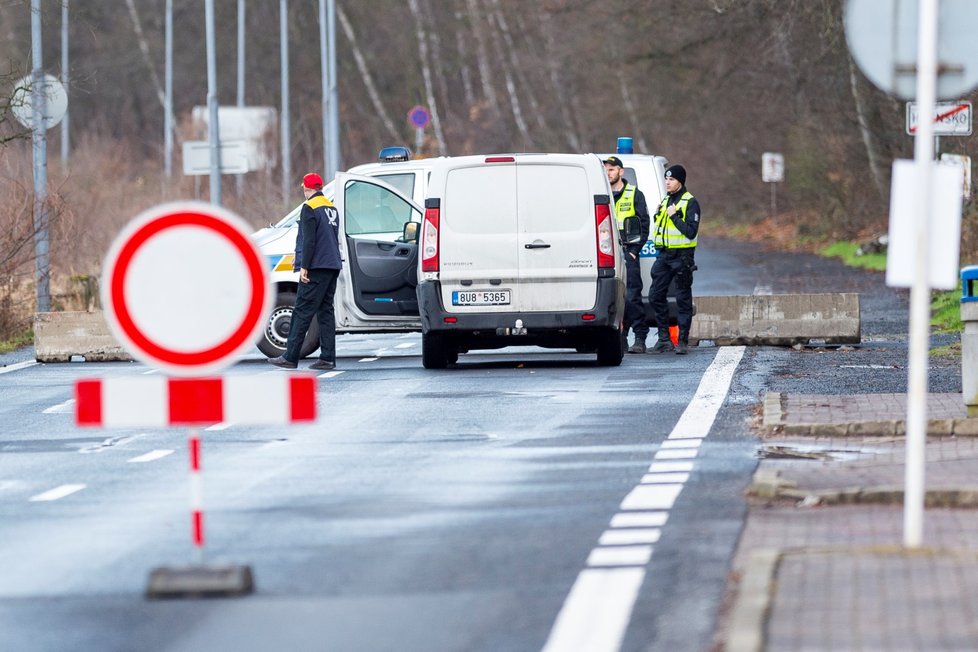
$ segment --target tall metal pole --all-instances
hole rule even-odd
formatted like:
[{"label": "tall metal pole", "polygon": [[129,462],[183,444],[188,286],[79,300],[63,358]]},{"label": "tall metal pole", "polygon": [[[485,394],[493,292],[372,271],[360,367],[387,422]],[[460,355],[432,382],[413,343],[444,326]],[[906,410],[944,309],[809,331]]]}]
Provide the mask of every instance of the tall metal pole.
[{"label": "tall metal pole", "polygon": [[[246,9],[245,0],[238,0],[237,37],[237,105],[239,109],[244,107],[245,97],[245,41]],[[239,173],[236,177],[236,192],[240,196],[243,189],[244,175]]]},{"label": "tall metal pole", "polygon": [[921,176],[918,195],[916,228],[915,271],[910,300],[910,337],[909,348],[904,515],[904,546],[919,547],[922,542],[925,476],[925,448],[927,427],[928,362],[930,302],[929,263],[929,232],[932,210],[928,195],[932,187],[934,163],[934,124],[930,116],[935,115],[937,58],[938,0],[920,0],[918,7],[917,102],[920,119],[915,138],[915,166]]},{"label": "tall metal pole", "polygon": [[33,222],[35,249],[36,305],[37,312],[49,312],[51,307],[49,277],[49,243],[47,201],[47,147],[45,118],[46,104],[44,77],[42,70],[42,33],[40,0],[31,0],[32,52],[32,127],[34,194],[34,218]]},{"label": "tall metal pole", "polygon": [[173,109],[172,105],[173,97],[173,13],[172,0],[166,0],[165,7],[165,68],[164,91],[164,170],[165,178],[169,180],[172,175],[173,135]]},{"label": "tall metal pole", "polygon": [[281,90],[281,131],[280,135],[282,166],[282,191],[283,203],[288,203],[290,198],[291,175],[290,144],[289,96],[289,57],[287,0],[280,0],[280,40]]},{"label": "tall metal pole", "polygon": [[330,164],[329,147],[332,143],[332,139],[329,106],[329,58],[327,36],[326,0],[319,0],[320,53],[321,61],[322,101],[322,128],[323,150],[323,175],[327,180],[333,178],[334,174],[330,173]]},{"label": "tall metal pole", "polygon": [[329,156],[327,168],[328,178],[332,179],[340,168],[340,137],[336,45],[336,19],[335,0],[327,0],[327,32],[329,63],[328,67],[329,91],[329,112],[330,133]]},{"label": "tall metal pole", "polygon": [[[68,26],[69,0],[62,0],[62,7],[61,28],[62,26],[61,41],[62,60],[61,81],[66,91],[69,87],[68,77],[69,63],[69,41]],[[63,165],[67,165],[68,161],[70,145],[69,136],[69,128],[70,102],[66,109],[61,122],[61,159]]]},{"label": "tall metal pole", "polygon": [[211,203],[218,205],[222,204],[220,171],[221,165],[218,115],[217,81],[215,41],[215,24],[213,0],[205,0],[206,41],[208,90],[207,96],[209,115],[210,175],[210,195]]}]

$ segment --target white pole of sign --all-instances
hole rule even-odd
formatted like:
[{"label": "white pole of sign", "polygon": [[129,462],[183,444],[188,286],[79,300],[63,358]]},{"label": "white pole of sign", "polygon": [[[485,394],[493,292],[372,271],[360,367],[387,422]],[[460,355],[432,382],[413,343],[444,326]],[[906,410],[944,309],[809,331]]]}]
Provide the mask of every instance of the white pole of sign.
[{"label": "white pole of sign", "polygon": [[[928,192],[933,185],[934,121],[920,118],[915,138],[915,164],[920,175],[920,184],[917,196],[916,251],[910,305],[910,331],[908,377],[908,400],[906,426],[906,455],[904,509],[904,546],[913,548],[919,547],[922,542],[925,472],[924,463],[927,417],[930,292],[928,273],[929,230],[931,219]],[[920,0],[918,17],[917,90],[918,115],[924,118],[934,115],[936,99],[937,30],[938,0]]]}]

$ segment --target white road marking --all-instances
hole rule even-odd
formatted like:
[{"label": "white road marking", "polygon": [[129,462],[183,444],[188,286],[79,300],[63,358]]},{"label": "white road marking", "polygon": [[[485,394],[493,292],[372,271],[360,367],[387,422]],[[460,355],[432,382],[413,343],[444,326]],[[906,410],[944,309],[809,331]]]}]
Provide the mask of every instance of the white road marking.
[{"label": "white road marking", "polygon": [[[638,594],[645,577],[645,567],[651,558],[653,548],[649,546],[596,547],[591,552],[585,569],[580,572],[557,617],[544,648],[544,652],[617,652],[625,635]],[[671,433],[669,439],[702,439],[707,436],[726,397],[734,374],[744,352],[742,347],[721,347],[703,376],[697,391]],[[668,518],[668,511],[685,484],[645,484],[635,487],[622,502],[621,510],[662,510],[615,514],[610,526],[620,528],[647,526],[662,527]],[[655,455],[650,472],[690,472],[694,462],[661,462],[657,460],[695,457],[699,448],[670,448],[662,447]],[[638,567],[620,568],[592,568],[601,565],[620,565],[629,555]]]},{"label": "white road marking", "polygon": [[401,349],[413,347],[416,345],[414,342],[409,342],[405,343],[402,343],[395,346],[396,349]]},{"label": "white road marking", "polygon": [[652,463],[649,468],[649,472],[654,473],[679,472],[691,472],[694,466],[694,461],[671,461],[659,462],[657,461]]},{"label": "white road marking", "polygon": [[378,357],[366,357],[359,360],[357,361],[360,362],[370,362],[378,360]]},{"label": "white road marking", "polygon": [[653,549],[651,545],[635,545],[631,546],[617,546],[593,548],[586,563],[589,567],[602,566],[644,566],[648,563],[652,556]]},{"label": "white road marking", "polygon": [[668,439],[662,442],[660,449],[675,449],[696,448],[700,446],[702,442],[702,439],[696,438],[691,438],[689,439],[680,439],[672,440]]},{"label": "white road marking", "polygon": [[149,375],[158,373],[158,369],[152,369],[142,372],[142,375]]},{"label": "white road marking", "polygon": [[645,527],[660,527],[664,526],[668,519],[668,512],[664,511],[656,512],[631,512],[614,514],[610,522],[610,526],[614,528]]},{"label": "white road marking", "polygon": [[342,370],[332,370],[334,371],[329,371],[319,375],[318,378],[333,378],[345,372]]},{"label": "white road marking", "polygon": [[98,453],[110,448],[123,445],[131,442],[135,440],[136,436],[129,436],[127,437],[114,437],[108,438],[97,444],[80,448],[78,452],[82,454]]},{"label": "white road marking", "polygon": [[606,530],[599,539],[599,545],[606,546],[622,545],[651,544],[658,542],[661,534],[661,530],[657,528],[636,528],[632,529],[618,529]]},{"label": "white road marking", "polygon": [[34,502],[47,501],[54,501],[72,494],[85,488],[86,484],[66,484],[34,496],[28,500]]},{"label": "white road marking", "polygon": [[678,472],[676,473],[651,473],[644,475],[641,481],[642,484],[685,483],[689,477],[689,473],[683,472]]},{"label": "white road marking", "polygon": [[233,422],[222,422],[208,427],[204,428],[205,431],[222,431],[230,428],[235,425]]},{"label": "white road marking", "polygon": [[671,508],[682,489],[683,484],[663,484],[659,485],[638,485],[624,498],[619,509],[626,510],[667,510]]},{"label": "white road marking", "polygon": [[130,463],[144,463],[154,461],[167,456],[175,452],[173,449],[157,449],[136,457],[126,460]]},{"label": "white road marking", "polygon": [[74,411],[72,406],[75,404],[75,399],[70,399],[62,403],[47,408],[41,413],[46,414],[54,414],[71,413]]},{"label": "white road marking", "polygon": [[644,570],[640,568],[620,568],[616,569],[585,569],[578,576],[559,614],[542,652],[614,652],[618,650],[628,624],[632,607],[644,578]]},{"label": "white road marking", "polygon": [[659,450],[654,456],[656,460],[669,459],[683,459],[696,458],[698,451],[697,447],[692,449],[669,449]]},{"label": "white road marking", "polygon": [[770,285],[757,284],[753,292],[754,295],[772,295],[772,289]]},{"label": "white road marking", "polygon": [[16,363],[2,367],[0,367],[0,374],[8,373],[33,366],[38,363],[35,361],[25,361],[23,362]]}]

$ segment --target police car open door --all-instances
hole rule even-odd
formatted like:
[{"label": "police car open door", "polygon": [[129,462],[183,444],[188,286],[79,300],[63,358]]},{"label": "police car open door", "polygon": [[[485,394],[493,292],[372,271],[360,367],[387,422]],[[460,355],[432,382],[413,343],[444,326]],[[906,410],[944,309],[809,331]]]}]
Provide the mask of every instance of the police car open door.
[{"label": "police car open door", "polygon": [[416,292],[418,281],[418,253],[417,238],[407,242],[404,237],[406,223],[420,223],[424,210],[398,190],[376,178],[340,173],[336,178],[334,201],[340,217],[340,250],[344,261],[337,288],[335,306],[338,327],[350,330],[421,330]]}]

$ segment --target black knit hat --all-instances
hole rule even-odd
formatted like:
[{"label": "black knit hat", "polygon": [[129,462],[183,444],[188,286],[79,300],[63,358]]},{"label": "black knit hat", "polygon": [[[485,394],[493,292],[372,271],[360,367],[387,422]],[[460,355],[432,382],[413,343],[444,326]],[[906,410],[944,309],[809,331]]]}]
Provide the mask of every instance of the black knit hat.
[{"label": "black knit hat", "polygon": [[686,177],[686,171],[684,167],[680,165],[672,165],[664,173],[664,178],[675,178],[680,184],[685,185]]}]

